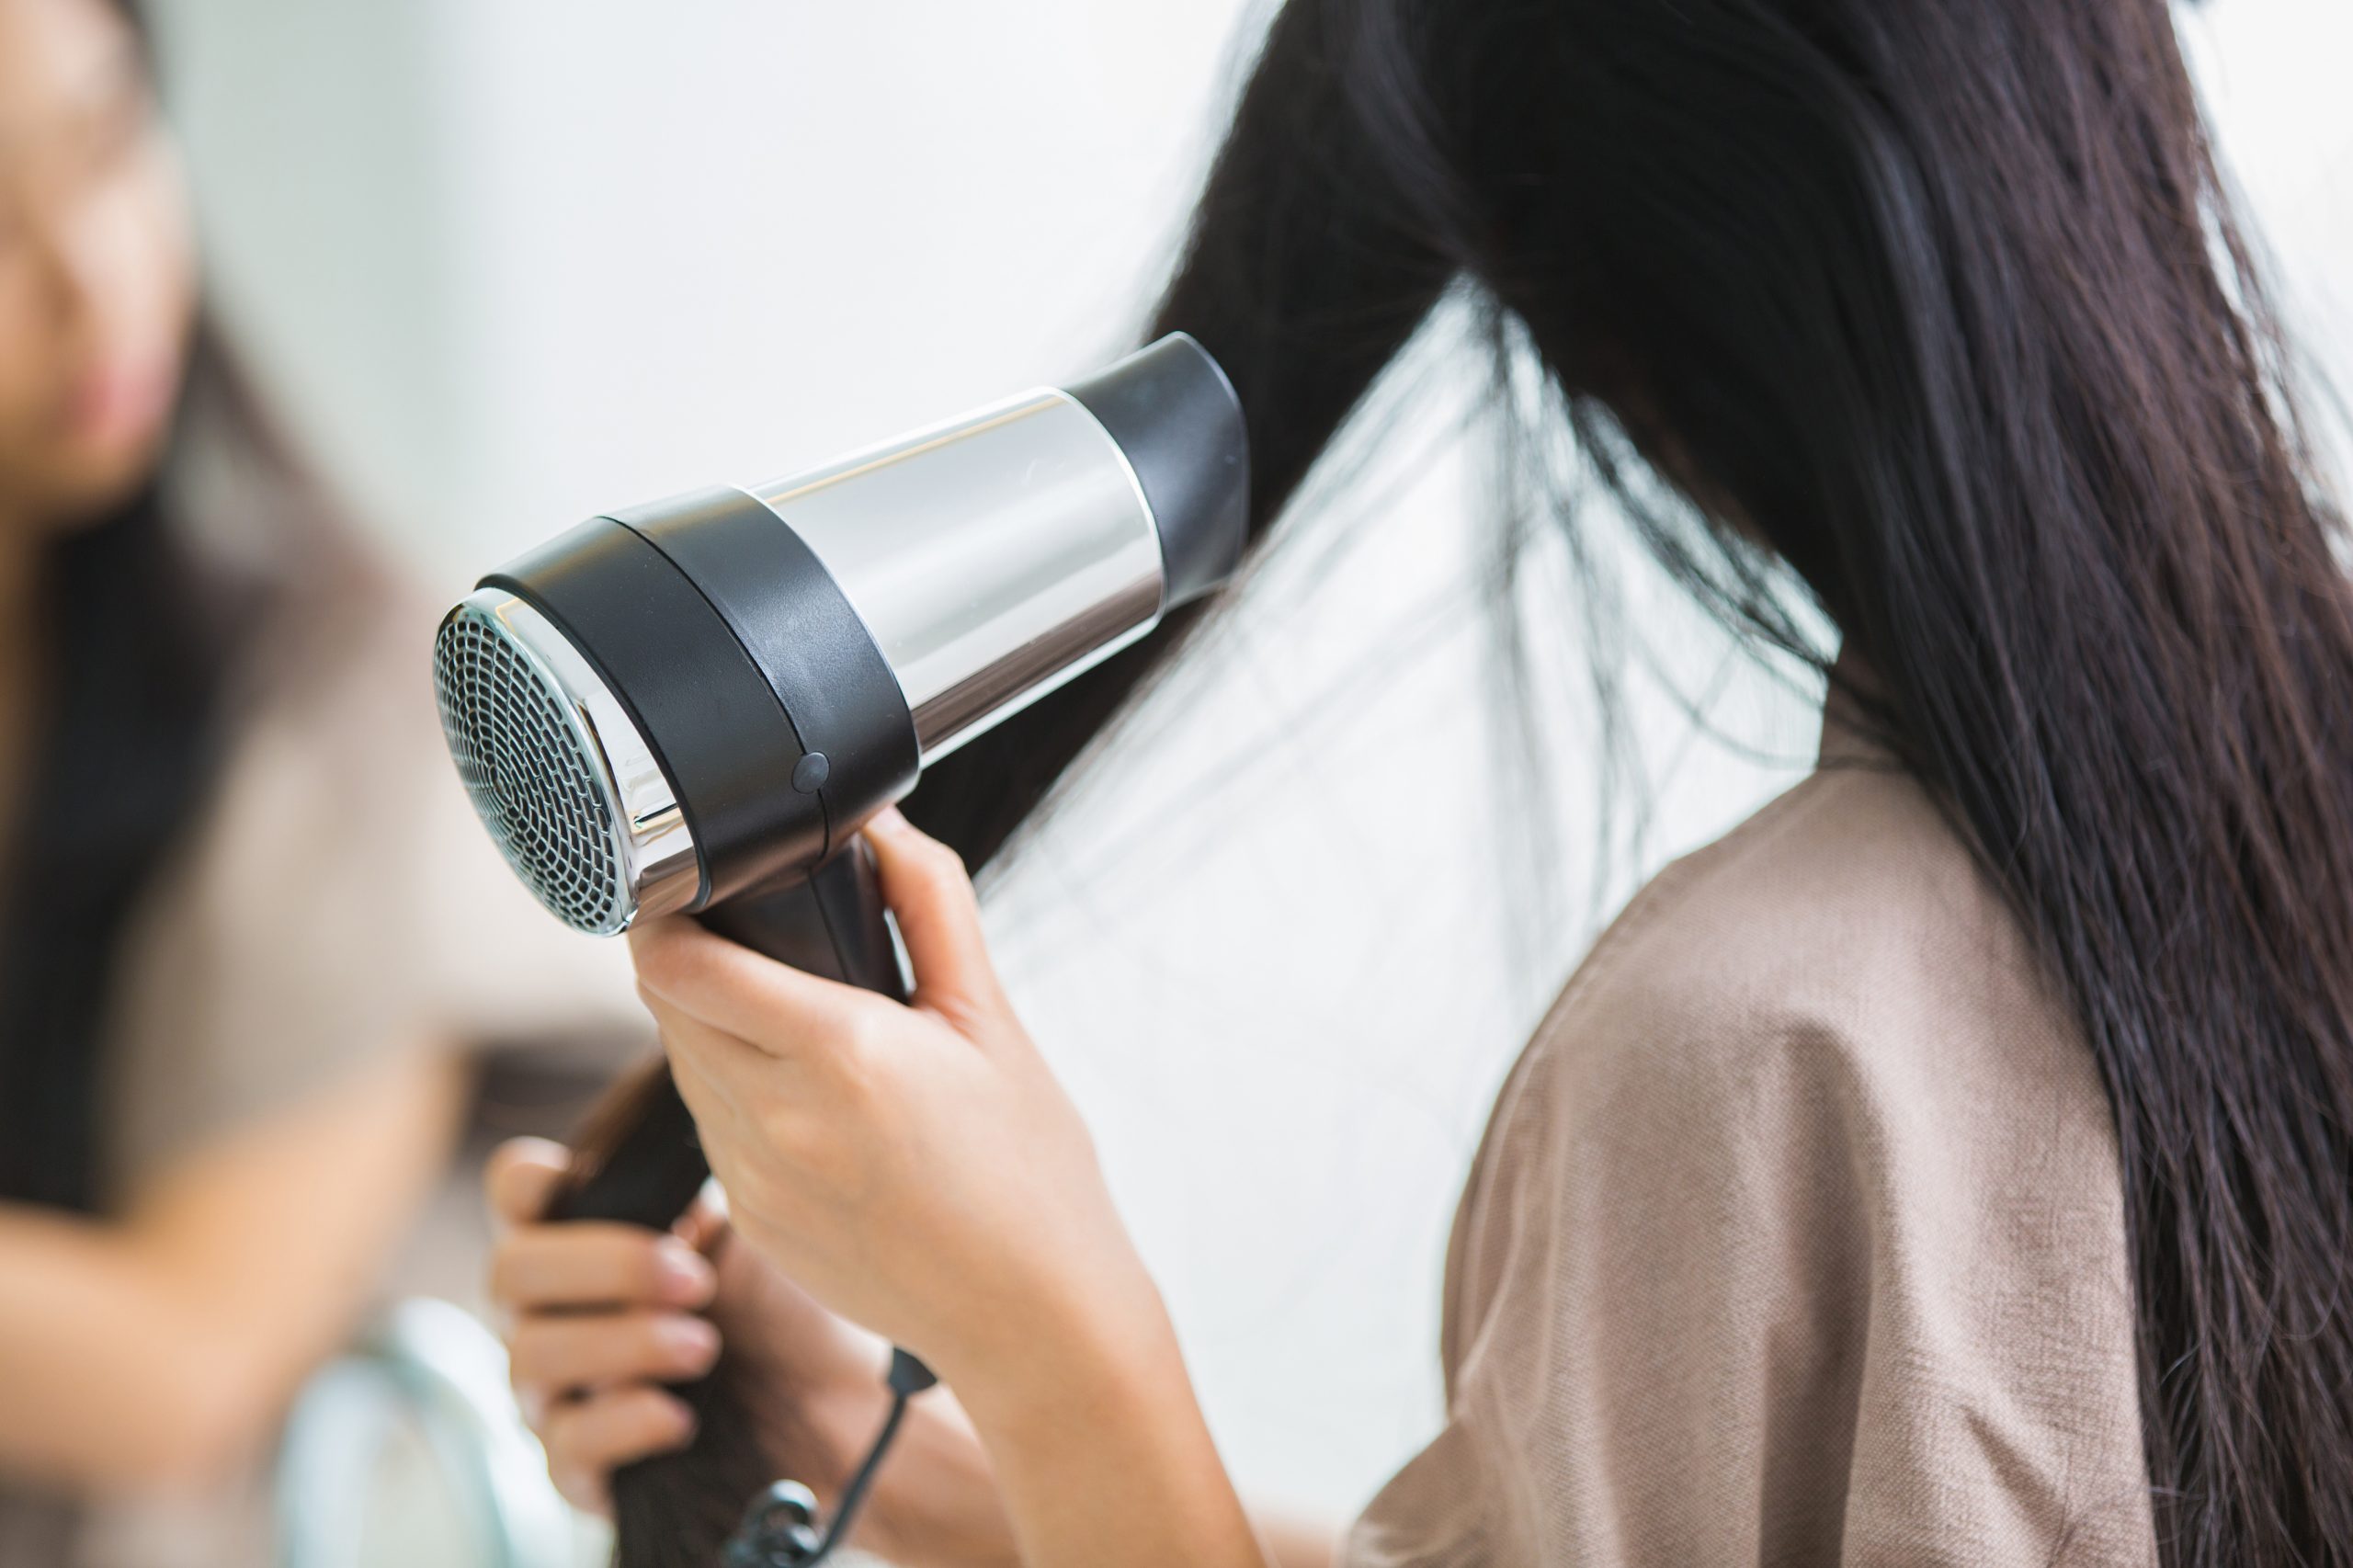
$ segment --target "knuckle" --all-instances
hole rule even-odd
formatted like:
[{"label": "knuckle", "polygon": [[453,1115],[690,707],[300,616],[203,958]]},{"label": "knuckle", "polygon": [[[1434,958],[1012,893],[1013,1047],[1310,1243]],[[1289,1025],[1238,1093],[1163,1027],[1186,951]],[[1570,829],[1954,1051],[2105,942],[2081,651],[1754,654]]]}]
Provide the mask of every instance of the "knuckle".
[{"label": "knuckle", "polygon": [[763,1108],[762,1124],[771,1148],[790,1150],[841,1117],[855,1115],[867,1095],[877,1050],[867,1025],[846,1018],[812,1041],[795,1083]]},{"label": "knuckle", "polygon": [[661,928],[647,928],[637,936],[631,946],[631,958],[641,996],[645,997],[649,992],[660,990],[675,964],[675,944]]},{"label": "knuckle", "polygon": [[509,1311],[520,1311],[524,1306],[518,1264],[515,1251],[515,1244],[510,1240],[494,1249],[487,1269],[486,1289],[493,1301]]},{"label": "knuckle", "polygon": [[875,1087],[887,1074],[894,1058],[895,1038],[900,1021],[900,1008],[880,999],[861,996],[858,1006],[850,1008],[839,1026],[835,1054],[849,1084],[862,1090]]},{"label": "knuckle", "polygon": [[706,965],[701,948],[693,938],[693,932],[686,925],[665,922],[648,931],[634,949],[635,965],[642,993],[649,988],[657,993],[673,993],[694,986]]},{"label": "knuckle", "polygon": [[862,1100],[871,1087],[882,1049],[878,1025],[865,1009],[858,1009],[845,1019],[824,1050],[824,1061],[835,1087],[851,1105]]},{"label": "knuckle", "polygon": [[827,1097],[827,1116],[801,1135],[804,1147],[829,1146],[838,1142],[844,1123],[864,1124],[871,1116],[881,1093],[879,1085],[880,1067],[870,1048],[847,1050],[832,1068],[833,1084]]},{"label": "knuckle", "polygon": [[922,863],[931,877],[945,890],[969,883],[969,869],[962,855],[950,846],[938,839],[926,839],[924,844]]}]

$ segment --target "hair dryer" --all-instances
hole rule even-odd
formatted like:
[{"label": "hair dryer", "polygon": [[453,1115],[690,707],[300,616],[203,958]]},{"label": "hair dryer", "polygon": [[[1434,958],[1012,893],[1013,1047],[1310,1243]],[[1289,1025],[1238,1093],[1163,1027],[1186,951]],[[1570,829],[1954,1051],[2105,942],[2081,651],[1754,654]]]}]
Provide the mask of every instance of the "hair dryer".
[{"label": "hair dryer", "polygon": [[[440,625],[434,672],[447,740],[475,807],[513,869],[550,911],[581,930],[615,935],[639,918],[695,912],[714,930],[799,968],[904,998],[905,987],[860,825],[914,788],[924,767],[1150,631],[1165,611],[1213,589],[1236,567],[1245,535],[1249,462],[1240,404],[1222,370],[1191,337],[1177,333],[1068,388],[1034,391],[807,472],[747,489],[709,489],[595,517],[484,578]],[[683,1104],[661,1074],[593,1141],[602,1156],[578,1172],[551,1217],[613,1219],[663,1228],[688,1206],[709,1173]],[[813,1560],[839,1534],[850,1496],[824,1543],[748,1562]],[[902,1354],[892,1378],[901,1397],[929,1376]]]}]

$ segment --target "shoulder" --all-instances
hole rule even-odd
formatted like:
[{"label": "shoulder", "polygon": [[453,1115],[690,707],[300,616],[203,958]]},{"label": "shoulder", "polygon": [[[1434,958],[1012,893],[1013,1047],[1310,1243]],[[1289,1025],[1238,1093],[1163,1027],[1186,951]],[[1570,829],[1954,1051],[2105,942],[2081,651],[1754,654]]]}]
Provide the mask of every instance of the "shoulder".
[{"label": "shoulder", "polygon": [[1520,1258],[1517,1235],[1537,1216],[1604,1256],[1623,1244],[1654,1259],[1687,1250],[1739,1277],[1762,1237],[1788,1229],[1813,1237],[1802,1278],[1773,1270],[1733,1279],[1736,1290],[1861,1291],[1871,1210],[1892,1187],[1888,1166],[1938,1157],[1912,1148],[1911,1129],[1953,1126],[1933,1105],[1952,1098],[1956,1076],[1984,1076],[1958,1058],[1997,1051],[1990,1017],[2023,1012],[2049,1057],[2063,1056],[2054,1010],[2033,1003],[2039,989],[1994,897],[1924,792],[1902,773],[1859,765],[1817,772],[1721,840],[1667,867],[1627,905],[1556,999],[1505,1085],[1474,1171],[1457,1239],[1468,1308],[1500,1292]]},{"label": "shoulder", "polygon": [[[1563,993],[1533,1039],[1498,1119],[1508,1135],[1583,1144],[1589,1157],[1670,1160],[1743,1185],[1749,1200],[1841,1206],[1841,1217],[1889,1242],[1900,1235],[1934,1241],[1927,1257],[1973,1267],[1981,1246],[2015,1267],[2020,1240],[2048,1242],[2061,1268],[2084,1246],[2106,1250],[2120,1233],[2120,1197],[2106,1095],[2079,1028],[2006,900],[1924,787],[1889,764],[1854,764],[1819,771],[1719,842],[1669,867],[1629,907]],[[1625,1143],[1628,1128],[1682,1131],[1681,1149]],[[2031,1210],[2037,1230],[2004,1230],[2001,1213]]]},{"label": "shoulder", "polygon": [[[1536,1426],[1562,1465],[1603,1476],[1638,1449],[1675,1458],[1686,1481],[1625,1480],[1621,1502],[1652,1517],[1694,1519],[1677,1488],[1705,1481],[1736,1517],[1756,1518],[1778,1468],[1784,1499],[1857,1561],[1941,1561],[1931,1541],[2023,1542],[1976,1560],[2023,1561],[2072,1518],[2098,1518],[2136,1541],[2139,1445],[2131,1301],[2112,1131],[2091,1057],[2001,898],[1923,789],[1892,769],[1842,766],[1816,774],[1722,841],[1670,867],[1631,904],[1561,995],[1506,1085],[1473,1171],[1449,1256],[1447,1351],[1458,1416],[1479,1428]],[[1913,1503],[1929,1475],[1946,1488],[1932,1519]],[[1576,1389],[1567,1403],[1518,1391]],[[1609,1422],[1588,1420],[1593,1400],[1610,1403]]]},{"label": "shoulder", "polygon": [[[1563,1159],[1737,1186],[1746,1205],[1794,1204],[1786,1223],[1838,1222],[1862,1228],[1882,1244],[1919,1240],[1926,1249],[1880,1253],[1963,1270],[1987,1263],[2063,1271],[2095,1251],[2105,1272],[2121,1241],[2120,1194],[2108,1099],[2079,1029],[2006,902],[1926,790],[1893,767],[1856,765],[1819,771],[1719,842],[1669,867],[1626,909],[1552,1006],[1506,1088],[1491,1140],[1557,1149]],[[2004,1228],[2013,1213],[2030,1215],[2031,1226]]]},{"label": "shoulder", "polygon": [[2072,1017],[2007,903],[1927,790],[1891,764],[1857,762],[1820,770],[1720,841],[1670,866],[1631,903],[1557,1001],[1529,1047],[1533,1063],[1552,1062],[1588,1084],[1623,1080],[1628,1090],[1687,1096],[1756,1094],[1777,1085],[1845,1093],[1879,1120],[1934,1105],[1952,1108],[2029,1094],[2093,1115],[2092,1132],[2106,1122],[2098,1084]]}]

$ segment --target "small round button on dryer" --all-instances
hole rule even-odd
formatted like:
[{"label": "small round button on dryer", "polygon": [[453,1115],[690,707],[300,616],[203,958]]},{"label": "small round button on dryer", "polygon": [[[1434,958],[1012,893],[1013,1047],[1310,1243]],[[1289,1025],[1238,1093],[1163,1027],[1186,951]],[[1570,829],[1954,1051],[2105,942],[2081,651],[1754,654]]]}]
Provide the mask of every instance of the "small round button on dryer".
[{"label": "small round button on dryer", "polygon": [[829,776],[830,765],[824,754],[821,752],[807,753],[795,766],[790,779],[793,788],[801,793],[813,793],[823,787]]}]

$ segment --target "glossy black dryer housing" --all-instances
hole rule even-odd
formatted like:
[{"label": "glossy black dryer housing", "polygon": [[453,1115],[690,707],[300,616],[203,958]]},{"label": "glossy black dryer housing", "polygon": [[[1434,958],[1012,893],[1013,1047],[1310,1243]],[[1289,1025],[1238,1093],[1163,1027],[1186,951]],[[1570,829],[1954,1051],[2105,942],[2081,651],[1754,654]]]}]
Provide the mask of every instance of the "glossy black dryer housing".
[{"label": "glossy black dryer housing", "polygon": [[702,910],[806,872],[843,847],[869,814],[913,788],[919,762],[913,722],[890,667],[824,567],[793,531],[766,506],[736,490],[711,489],[588,520],[483,580],[483,585],[511,591],[539,608],[591,664],[637,724],[673,788],[696,845],[702,882],[690,909]]}]

